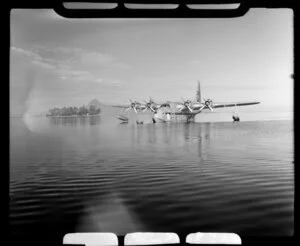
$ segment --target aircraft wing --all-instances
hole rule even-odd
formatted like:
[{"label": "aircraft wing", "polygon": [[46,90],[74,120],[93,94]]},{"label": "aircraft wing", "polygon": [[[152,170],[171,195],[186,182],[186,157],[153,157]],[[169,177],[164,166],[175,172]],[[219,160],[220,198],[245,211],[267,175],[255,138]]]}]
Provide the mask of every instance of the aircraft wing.
[{"label": "aircraft wing", "polygon": [[119,108],[127,108],[131,106],[129,105],[107,105],[109,106]]},{"label": "aircraft wing", "polygon": [[241,102],[239,103],[226,103],[224,104],[214,103],[212,107],[215,108],[230,107],[240,106],[244,106],[258,104],[261,102]]}]

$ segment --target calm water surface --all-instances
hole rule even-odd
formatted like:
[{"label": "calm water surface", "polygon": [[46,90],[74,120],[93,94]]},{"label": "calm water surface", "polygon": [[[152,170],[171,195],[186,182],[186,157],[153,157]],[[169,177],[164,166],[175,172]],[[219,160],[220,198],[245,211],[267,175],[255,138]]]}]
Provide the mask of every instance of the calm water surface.
[{"label": "calm water surface", "polygon": [[134,231],[169,231],[183,233],[199,231],[206,232],[235,232],[241,235],[275,235],[288,236],[293,234],[294,212],[294,193],[293,128],[292,121],[285,121],[191,123],[146,124],[142,125],[122,124],[106,117],[93,117],[91,118],[34,118],[25,120],[18,118],[10,118],[10,211],[11,233],[14,238],[25,236],[30,238],[34,233],[56,236],[61,240],[64,234],[70,232],[114,232],[120,235]]}]

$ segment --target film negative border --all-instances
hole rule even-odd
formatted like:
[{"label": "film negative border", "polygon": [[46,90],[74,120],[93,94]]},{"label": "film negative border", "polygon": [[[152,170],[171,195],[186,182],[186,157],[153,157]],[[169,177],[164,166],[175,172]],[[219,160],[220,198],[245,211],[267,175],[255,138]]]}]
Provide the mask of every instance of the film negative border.
[{"label": "film negative border", "polygon": [[[145,18],[149,17],[174,18],[213,18],[236,17],[244,15],[249,9],[255,7],[260,8],[264,7],[269,8],[291,8],[295,10],[296,6],[295,1],[282,1],[278,2],[260,1],[241,1],[241,5],[237,10],[233,11],[223,12],[221,13],[215,10],[192,10],[182,5],[178,8],[174,10],[130,10],[124,7],[125,1],[88,1],[91,2],[122,2],[114,11],[104,10],[89,10],[85,11],[83,10],[77,11],[72,10],[65,12],[61,0],[57,1],[44,1],[38,3],[34,1],[10,1],[10,8],[52,8],[59,14],[67,18],[113,18],[128,17]],[[247,236],[242,238],[242,245],[263,245],[271,243],[288,244],[293,245],[293,237],[274,237],[276,238]],[[191,3],[196,4],[204,1],[186,1],[186,3]],[[181,4],[181,1],[163,1],[169,3],[176,3]],[[295,239],[297,236],[296,232],[298,227],[295,223]],[[295,112],[296,114],[296,100],[294,101]],[[127,1],[131,3],[135,2],[139,3],[141,1]],[[71,1],[75,3],[80,1]],[[219,3],[222,1],[213,1]],[[151,1],[152,3],[157,1]],[[296,132],[296,126],[295,128],[295,134]],[[296,172],[296,166],[295,168],[295,174]],[[295,29],[294,33],[296,33]],[[296,204],[295,209],[296,211]]]}]

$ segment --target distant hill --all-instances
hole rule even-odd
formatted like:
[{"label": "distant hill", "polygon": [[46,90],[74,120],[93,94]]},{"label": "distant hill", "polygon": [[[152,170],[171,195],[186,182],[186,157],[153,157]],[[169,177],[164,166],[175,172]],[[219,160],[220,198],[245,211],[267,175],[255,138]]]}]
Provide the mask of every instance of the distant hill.
[{"label": "distant hill", "polygon": [[96,99],[91,100],[88,104],[87,107],[90,108],[90,106],[94,106],[96,109],[100,108],[100,110],[102,106],[103,108],[103,104],[102,104]]}]

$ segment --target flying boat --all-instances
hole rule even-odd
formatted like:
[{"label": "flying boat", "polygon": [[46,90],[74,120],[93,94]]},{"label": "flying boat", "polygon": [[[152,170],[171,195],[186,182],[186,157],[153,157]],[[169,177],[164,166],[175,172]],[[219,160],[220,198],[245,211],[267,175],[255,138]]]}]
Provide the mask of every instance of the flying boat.
[{"label": "flying boat", "polygon": [[[218,108],[225,108],[230,107],[245,106],[258,104],[261,102],[245,102],[223,103],[215,103],[212,99],[201,97],[200,83],[198,80],[198,86],[195,99],[191,100],[183,100],[180,102],[174,102],[168,101],[165,103],[159,104],[153,101],[154,100],[150,97],[148,102],[144,100],[144,104],[137,101],[130,100],[131,104],[127,105],[114,105],[113,107],[121,108],[126,112],[132,110],[136,113],[150,111],[153,115],[153,122],[157,122],[159,120],[164,122],[172,120],[172,116],[185,116],[187,121],[188,122],[194,120],[196,115],[202,112],[208,110],[212,112]],[[127,117],[121,114],[118,118],[122,121],[128,121]],[[239,121],[239,117],[236,115],[233,116],[234,121]]]}]

